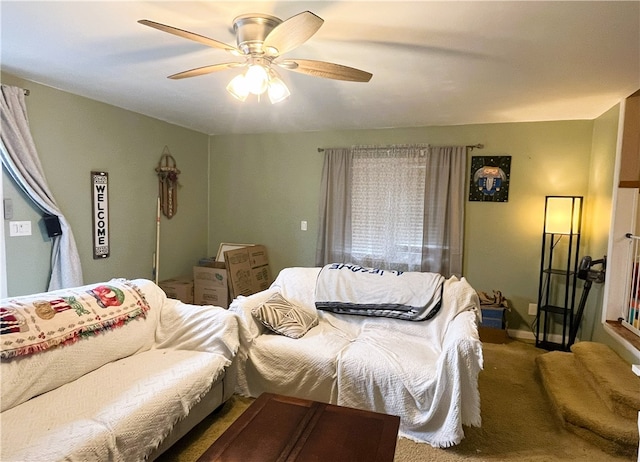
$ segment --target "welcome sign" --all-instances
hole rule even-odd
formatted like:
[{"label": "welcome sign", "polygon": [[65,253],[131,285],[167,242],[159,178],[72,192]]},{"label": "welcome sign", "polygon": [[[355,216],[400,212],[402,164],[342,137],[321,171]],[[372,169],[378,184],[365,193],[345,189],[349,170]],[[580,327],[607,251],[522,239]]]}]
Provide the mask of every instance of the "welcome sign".
[{"label": "welcome sign", "polygon": [[108,202],[108,173],[91,171],[92,185],[92,194],[93,200],[92,204],[93,214],[93,259],[107,258],[109,255],[109,225]]}]

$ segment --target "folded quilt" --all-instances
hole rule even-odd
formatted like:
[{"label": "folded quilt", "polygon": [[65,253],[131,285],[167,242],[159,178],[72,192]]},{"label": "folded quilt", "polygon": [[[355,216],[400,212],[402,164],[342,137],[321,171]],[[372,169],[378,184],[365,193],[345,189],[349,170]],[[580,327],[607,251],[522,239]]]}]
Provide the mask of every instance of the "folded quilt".
[{"label": "folded quilt", "polygon": [[122,326],[138,316],[144,317],[150,308],[143,294],[134,282],[123,279],[114,279],[109,282],[33,295],[0,300],[0,358],[5,359],[36,353],[60,345],[67,345],[110,329]]},{"label": "folded quilt", "polygon": [[431,319],[437,314],[441,307],[443,286],[445,279],[442,275],[435,273],[394,271],[363,267],[358,265],[333,263],[323,267],[317,278],[315,292],[315,304],[318,309],[344,314],[387,317],[406,320],[419,321]]}]

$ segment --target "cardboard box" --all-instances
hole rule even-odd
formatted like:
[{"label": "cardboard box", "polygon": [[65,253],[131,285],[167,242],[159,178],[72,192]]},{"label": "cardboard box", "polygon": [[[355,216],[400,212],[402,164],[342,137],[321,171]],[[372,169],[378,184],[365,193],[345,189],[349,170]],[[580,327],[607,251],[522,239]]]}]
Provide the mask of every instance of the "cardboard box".
[{"label": "cardboard box", "polygon": [[[217,262],[215,257],[204,257],[199,260],[198,265],[199,266],[216,267]],[[224,265],[224,263],[222,260],[222,264]]]},{"label": "cardboard box", "polygon": [[495,343],[499,344],[507,342],[508,337],[507,330],[506,307],[502,306],[497,306],[485,305],[481,307],[482,317],[482,321],[478,329],[481,341],[487,343]]},{"label": "cardboard box", "polygon": [[194,286],[194,303],[200,305],[213,305],[227,308],[229,303],[229,292],[227,271],[224,263],[212,261],[206,263],[201,260],[201,264],[205,264],[208,266],[194,266],[193,270]]},{"label": "cardboard box", "polygon": [[167,297],[179,300],[184,303],[193,304],[194,302],[194,282],[192,278],[186,277],[179,277],[177,278],[173,278],[158,282],[158,286],[166,293]]},{"label": "cardboard box", "polygon": [[231,298],[235,298],[240,295],[247,296],[267,289],[271,285],[272,281],[267,252],[266,248],[261,245],[257,245],[236,249],[224,252],[224,257],[229,279],[229,286],[231,294]]},{"label": "cardboard box", "polygon": [[224,252],[237,249],[237,248],[241,248],[256,245],[254,244],[229,243],[220,243],[219,246],[216,257],[215,256],[214,260],[220,262],[224,262]]},{"label": "cardboard box", "polygon": [[480,340],[485,343],[493,343],[500,344],[505,343],[509,338],[508,334],[506,329],[502,329],[487,327],[479,326],[478,330],[479,332]]},{"label": "cardboard box", "polygon": [[208,305],[219,306],[224,308],[228,308],[228,289],[214,288],[203,286],[196,286],[194,294],[194,304],[199,305]]}]

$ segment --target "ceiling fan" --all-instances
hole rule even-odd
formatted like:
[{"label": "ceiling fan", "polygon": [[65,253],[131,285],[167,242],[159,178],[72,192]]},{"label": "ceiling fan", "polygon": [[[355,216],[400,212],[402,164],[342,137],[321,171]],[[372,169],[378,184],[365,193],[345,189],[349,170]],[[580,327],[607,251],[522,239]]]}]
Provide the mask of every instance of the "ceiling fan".
[{"label": "ceiling fan", "polygon": [[274,65],[284,69],[317,77],[356,82],[367,82],[373,77],[371,73],[343,65],[328,62],[305,59],[281,59],[282,55],[301,45],[314,35],[325,21],[308,10],[284,20],[266,14],[247,14],[236,17],[233,22],[233,29],[236,35],[237,47],[201,35],[145,19],[137,21],[141,24],[215,48],[224,50],[235,56],[244,58],[243,62],[226,62],[196,68],[168,76],[171,80],[198,76],[229,69],[246,68],[246,72],[235,77],[227,86],[227,90],[235,97],[244,101],[250,93],[260,95],[267,91],[272,104],[288,98],[290,92],[273,67]]}]

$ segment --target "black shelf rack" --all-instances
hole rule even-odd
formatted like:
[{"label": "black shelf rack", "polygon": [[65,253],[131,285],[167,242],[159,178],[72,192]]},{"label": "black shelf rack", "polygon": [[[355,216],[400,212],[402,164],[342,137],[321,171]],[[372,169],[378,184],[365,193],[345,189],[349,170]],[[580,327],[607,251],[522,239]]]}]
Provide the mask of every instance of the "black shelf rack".
[{"label": "black shelf rack", "polygon": [[571,327],[574,321],[575,304],[581,230],[583,196],[547,196],[545,202],[545,216],[542,243],[536,330],[536,346],[548,350],[568,350]]}]

